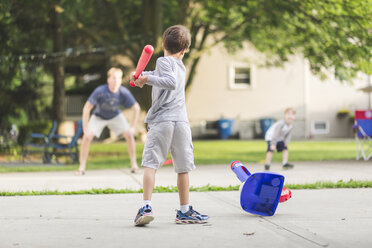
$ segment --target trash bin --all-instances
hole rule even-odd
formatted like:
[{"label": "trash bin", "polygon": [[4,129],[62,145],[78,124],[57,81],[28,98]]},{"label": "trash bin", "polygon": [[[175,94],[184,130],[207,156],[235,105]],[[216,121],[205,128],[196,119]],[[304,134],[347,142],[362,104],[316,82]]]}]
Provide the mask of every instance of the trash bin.
[{"label": "trash bin", "polygon": [[227,139],[232,133],[232,128],[233,120],[229,119],[220,119],[218,122],[218,127],[219,135],[221,139]]},{"label": "trash bin", "polygon": [[264,119],[260,119],[260,124],[262,132],[262,137],[265,138],[265,135],[268,130],[274,122],[274,119],[270,118],[266,118]]}]

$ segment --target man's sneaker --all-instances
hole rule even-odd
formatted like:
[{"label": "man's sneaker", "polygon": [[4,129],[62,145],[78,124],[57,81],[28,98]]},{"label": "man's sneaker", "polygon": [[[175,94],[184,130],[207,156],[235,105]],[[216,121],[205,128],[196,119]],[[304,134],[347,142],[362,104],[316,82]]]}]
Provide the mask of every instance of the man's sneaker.
[{"label": "man's sneaker", "polygon": [[265,164],[264,168],[266,169],[264,170],[268,170],[266,171],[270,170],[270,166],[271,165]]},{"label": "man's sneaker", "polygon": [[150,205],[143,206],[145,207],[140,208],[134,221],[135,222],[135,226],[142,226],[150,223],[154,218],[152,213],[152,209]]},{"label": "man's sneaker", "polygon": [[295,166],[294,165],[287,163],[283,165],[283,169],[288,170],[286,169],[291,169]]},{"label": "man's sneaker", "polygon": [[209,217],[208,215],[203,215],[194,210],[193,209],[191,205],[186,213],[183,213],[179,210],[177,210],[177,212],[175,222],[178,224],[191,224],[198,223],[200,224],[205,223],[208,221]]}]

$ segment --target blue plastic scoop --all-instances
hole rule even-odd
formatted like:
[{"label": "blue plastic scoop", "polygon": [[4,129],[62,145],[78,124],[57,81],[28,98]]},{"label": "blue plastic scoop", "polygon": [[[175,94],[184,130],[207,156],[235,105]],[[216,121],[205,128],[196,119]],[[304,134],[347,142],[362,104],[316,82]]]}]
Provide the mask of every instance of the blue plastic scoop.
[{"label": "blue plastic scoop", "polygon": [[284,183],[284,176],[277,173],[269,172],[263,172],[251,174],[244,166],[240,161],[233,161],[231,164],[231,168],[238,178],[242,183],[240,187],[240,203],[243,210],[250,213],[258,215],[266,216],[270,216],[274,215],[280,199]]}]

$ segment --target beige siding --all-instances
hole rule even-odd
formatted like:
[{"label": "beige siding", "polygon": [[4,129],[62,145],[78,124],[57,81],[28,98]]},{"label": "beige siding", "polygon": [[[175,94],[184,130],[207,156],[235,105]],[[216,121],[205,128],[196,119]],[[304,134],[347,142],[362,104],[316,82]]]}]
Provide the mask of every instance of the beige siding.
[{"label": "beige siding", "polygon": [[309,90],[309,120],[308,124],[310,125],[312,121],[319,121],[325,120],[329,122],[330,127],[329,134],[323,135],[314,135],[320,137],[324,136],[335,137],[339,137],[352,136],[352,122],[347,118],[337,118],[337,112],[342,109],[350,110],[352,115],[355,110],[360,109],[368,109],[368,99],[369,95],[357,90],[357,89],[366,85],[367,79],[365,76],[361,76],[353,81],[353,84],[349,83],[342,83],[334,79],[332,74],[327,81],[323,81],[311,74],[309,76],[310,85]]},{"label": "beige siding", "polygon": [[[291,106],[297,110],[296,127],[294,137],[346,137],[352,134],[349,122],[336,117],[337,111],[341,109],[348,109],[352,111],[356,109],[368,107],[368,95],[355,89],[366,85],[365,79],[356,80],[354,85],[344,85],[336,82],[332,76],[327,80],[323,82],[316,76],[312,75],[306,62],[301,56],[294,57],[282,67],[261,67],[256,64],[263,57],[255,49],[249,46],[234,54],[230,54],[220,45],[204,55],[200,61],[193,84],[187,92],[187,107],[191,126],[197,126],[204,120],[217,120],[222,117],[235,119],[237,123],[247,121],[254,121],[268,117],[277,119],[282,118],[284,109]],[[248,89],[232,89],[229,85],[229,68],[234,64],[250,66],[252,87]],[[330,124],[330,130],[328,134],[315,135],[311,130],[311,124],[312,120],[327,120]]]}]

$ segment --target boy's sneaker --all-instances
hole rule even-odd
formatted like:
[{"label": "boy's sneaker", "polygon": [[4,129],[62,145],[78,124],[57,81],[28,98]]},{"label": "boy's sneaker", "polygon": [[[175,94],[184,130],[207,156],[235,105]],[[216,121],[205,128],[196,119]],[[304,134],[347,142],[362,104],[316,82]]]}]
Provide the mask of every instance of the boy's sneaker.
[{"label": "boy's sneaker", "polygon": [[205,223],[208,221],[209,217],[208,215],[203,215],[198,212],[194,210],[193,209],[191,205],[186,213],[183,213],[179,210],[177,210],[177,212],[175,222],[178,224],[192,224],[196,223],[200,224]]},{"label": "boy's sneaker", "polygon": [[271,165],[265,164],[264,168],[266,169],[264,170],[268,170],[266,171],[270,170],[270,166]]},{"label": "boy's sneaker", "polygon": [[142,226],[150,223],[154,218],[152,213],[152,209],[150,205],[143,206],[145,207],[140,208],[134,221],[135,222],[135,226]]},{"label": "boy's sneaker", "polygon": [[286,169],[291,169],[295,166],[294,165],[287,163],[283,165],[283,169],[288,170]]}]

